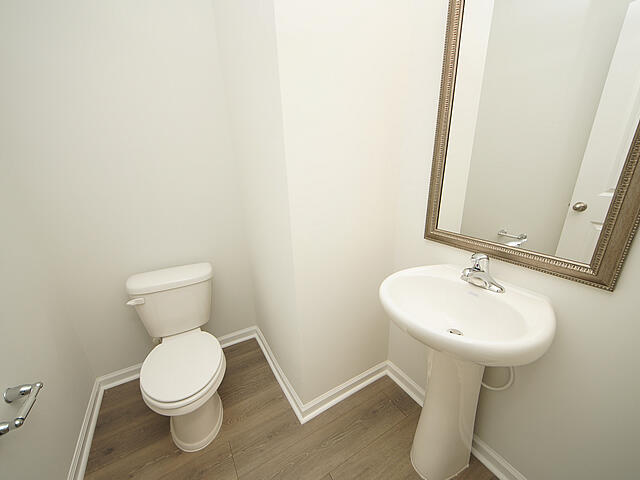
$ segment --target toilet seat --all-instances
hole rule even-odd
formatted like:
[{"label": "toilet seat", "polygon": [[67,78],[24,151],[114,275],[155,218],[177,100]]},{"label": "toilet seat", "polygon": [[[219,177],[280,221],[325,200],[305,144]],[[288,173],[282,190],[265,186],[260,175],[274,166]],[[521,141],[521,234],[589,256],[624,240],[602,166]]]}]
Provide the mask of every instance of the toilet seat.
[{"label": "toilet seat", "polygon": [[166,338],[149,353],[142,366],[140,376],[140,388],[145,403],[156,412],[165,415],[180,415],[199,407],[215,393],[223,378],[226,367],[224,354],[218,340],[212,335],[199,329],[193,330]]}]

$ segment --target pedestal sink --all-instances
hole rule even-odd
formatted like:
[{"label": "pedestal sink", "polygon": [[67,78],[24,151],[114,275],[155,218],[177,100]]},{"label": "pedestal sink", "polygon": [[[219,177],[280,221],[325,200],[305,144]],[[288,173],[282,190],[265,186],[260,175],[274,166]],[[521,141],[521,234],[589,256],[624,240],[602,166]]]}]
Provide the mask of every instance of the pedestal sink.
[{"label": "pedestal sink", "polygon": [[531,363],[543,355],[551,344],[555,331],[555,315],[547,297],[501,281],[505,289],[504,293],[495,293],[470,284],[460,279],[462,267],[451,265],[433,265],[406,269],[393,274],[384,280],[379,291],[381,302],[386,312],[401,329],[434,350],[427,365],[427,379],[425,400],[410,453],[413,466],[421,477],[430,480],[443,480],[453,477],[468,466],[478,397],[485,366],[516,366]]}]

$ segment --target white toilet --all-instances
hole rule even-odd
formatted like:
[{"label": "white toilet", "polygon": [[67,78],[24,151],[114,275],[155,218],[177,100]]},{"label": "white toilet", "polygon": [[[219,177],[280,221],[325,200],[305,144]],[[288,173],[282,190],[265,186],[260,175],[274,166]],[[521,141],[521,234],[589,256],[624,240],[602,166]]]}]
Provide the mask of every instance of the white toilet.
[{"label": "white toilet", "polygon": [[162,340],[146,357],[140,372],[140,389],[145,403],[155,412],[170,417],[170,431],[175,444],[183,451],[193,452],[204,448],[215,438],[222,424],[223,414],[222,403],[217,391],[225,373],[226,365],[225,356],[216,337],[198,328],[209,321],[211,306],[212,282],[212,266],[208,263],[198,263],[133,275],[126,282],[127,293],[131,299],[126,305],[134,306],[149,334]]}]

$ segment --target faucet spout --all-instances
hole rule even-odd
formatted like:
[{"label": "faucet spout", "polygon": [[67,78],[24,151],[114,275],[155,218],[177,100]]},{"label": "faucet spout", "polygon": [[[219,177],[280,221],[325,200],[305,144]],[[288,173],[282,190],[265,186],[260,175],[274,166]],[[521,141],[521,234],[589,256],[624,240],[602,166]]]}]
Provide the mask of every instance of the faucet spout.
[{"label": "faucet spout", "polygon": [[472,266],[464,269],[461,275],[461,279],[475,286],[489,290],[496,293],[502,293],[505,291],[503,286],[496,282],[490,274],[489,271],[489,258],[486,254],[476,253],[471,256]]}]

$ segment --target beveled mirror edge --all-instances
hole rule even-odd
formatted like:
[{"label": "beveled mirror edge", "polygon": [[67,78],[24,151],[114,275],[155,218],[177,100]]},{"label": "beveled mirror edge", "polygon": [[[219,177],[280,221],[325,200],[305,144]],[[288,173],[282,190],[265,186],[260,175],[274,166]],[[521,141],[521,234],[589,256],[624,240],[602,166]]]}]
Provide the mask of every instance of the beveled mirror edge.
[{"label": "beveled mirror edge", "polygon": [[640,171],[637,167],[640,160],[640,123],[637,128],[622,171],[590,265],[549,255],[516,248],[452,232],[437,229],[453,102],[463,16],[464,0],[449,0],[439,101],[437,117],[424,238],[469,251],[486,253],[494,258],[542,272],[607,290],[613,291],[632,241],[640,223]]}]

